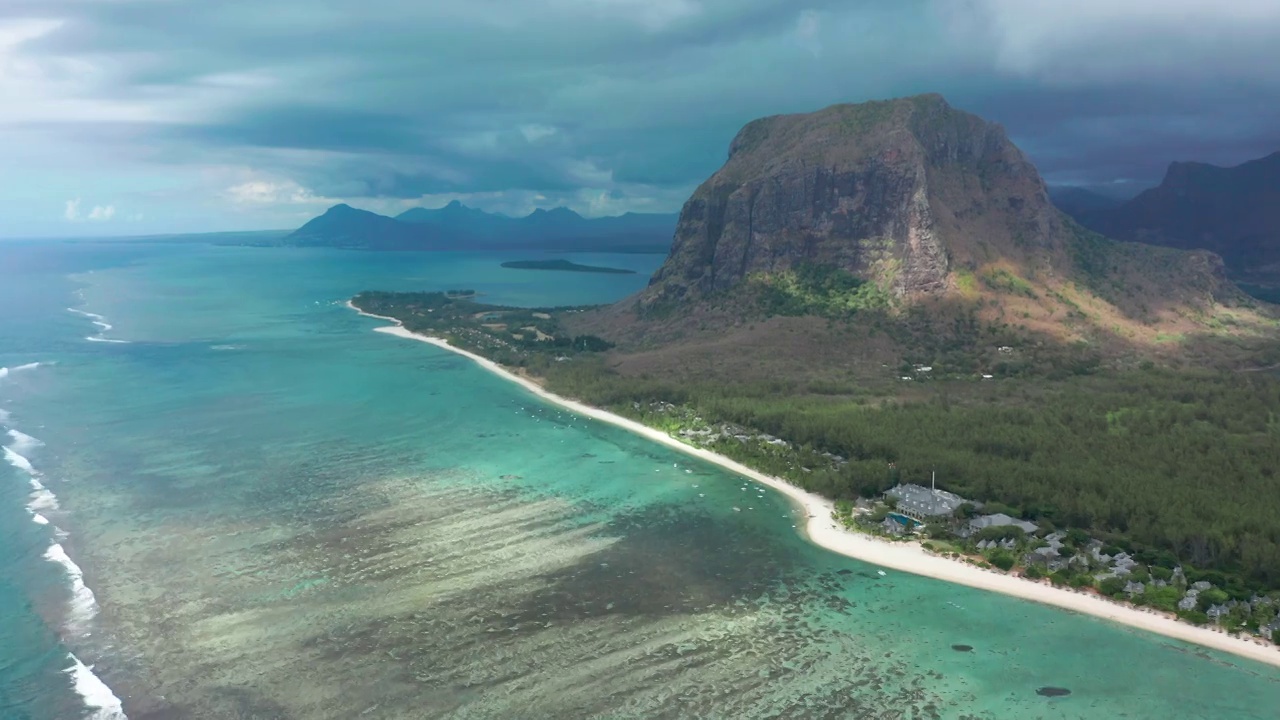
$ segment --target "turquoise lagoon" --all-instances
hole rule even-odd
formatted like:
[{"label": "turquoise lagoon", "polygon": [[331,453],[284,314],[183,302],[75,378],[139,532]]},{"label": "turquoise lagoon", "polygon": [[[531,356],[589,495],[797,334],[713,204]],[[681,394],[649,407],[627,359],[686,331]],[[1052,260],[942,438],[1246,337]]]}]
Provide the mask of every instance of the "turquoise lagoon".
[{"label": "turquoise lagoon", "polygon": [[[636,276],[508,270],[500,256],[237,248],[174,244],[6,243],[0,246],[0,402],[7,461],[0,475],[0,718],[134,718],[1220,718],[1274,720],[1280,707],[1280,670],[1038,605],[877,568],[814,548],[799,535],[789,503],[715,467],[556,408],[449,352],[370,331],[381,324],[341,305],[358,290],[475,288],[496,304],[563,305],[613,301],[641,288],[661,257],[570,255],[578,263],[635,268]],[[1045,686],[1068,688],[1068,697],[1041,697]]]}]

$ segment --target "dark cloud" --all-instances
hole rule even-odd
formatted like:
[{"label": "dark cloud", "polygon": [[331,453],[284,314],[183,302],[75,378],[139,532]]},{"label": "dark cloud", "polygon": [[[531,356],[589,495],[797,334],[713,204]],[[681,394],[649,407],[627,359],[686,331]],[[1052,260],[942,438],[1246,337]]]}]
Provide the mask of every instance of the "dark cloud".
[{"label": "dark cloud", "polygon": [[[1161,6],[1186,21],[1174,24],[1142,3],[1080,0],[1067,6],[1042,0],[910,0],[898,3],[840,0],[487,0],[415,3],[398,0],[113,0],[7,0],[0,4],[0,23],[36,18],[62,22],[19,46],[23,59],[41,68],[28,114],[56,142],[91,142],[163,167],[238,167],[326,198],[387,198],[511,192],[562,198],[584,193],[614,201],[658,201],[671,205],[721,164],[736,129],[757,116],[814,110],[830,104],[938,90],[958,106],[1002,123],[1052,181],[1095,184],[1124,179],[1155,183],[1172,159],[1233,163],[1280,149],[1280,77],[1266,70],[1280,39],[1280,13],[1258,4],[1171,0]],[[65,110],[69,96],[87,110]]]},{"label": "dark cloud", "polygon": [[1022,83],[957,95],[956,105],[1003,123],[1015,141],[1031,156],[1048,180],[1076,184],[1096,184],[1120,179],[1149,184],[1157,183],[1171,161],[1191,160],[1230,165],[1266,155],[1280,147],[1280,96],[1263,87],[1217,86],[1176,93],[1136,85],[1102,88],[1047,88]]},{"label": "dark cloud", "polygon": [[167,130],[177,141],[225,145],[351,152],[416,152],[424,149],[424,136],[417,129],[418,124],[409,117],[332,107],[311,107],[300,105],[247,111],[233,115],[219,123],[172,125]]}]

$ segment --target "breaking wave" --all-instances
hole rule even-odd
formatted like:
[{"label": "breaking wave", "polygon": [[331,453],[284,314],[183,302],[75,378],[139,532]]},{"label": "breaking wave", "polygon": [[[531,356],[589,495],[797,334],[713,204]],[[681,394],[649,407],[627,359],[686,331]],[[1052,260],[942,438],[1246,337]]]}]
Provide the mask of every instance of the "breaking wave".
[{"label": "breaking wave", "polygon": [[[33,522],[38,525],[51,527],[55,540],[44,553],[44,559],[61,566],[70,583],[71,595],[66,629],[74,634],[83,634],[99,609],[95,595],[85,584],[81,568],[71,559],[58,541],[67,538],[67,533],[52,525],[43,513],[60,509],[56,495],[41,482],[42,475],[24,454],[43,445],[42,441],[15,428],[7,428],[7,434],[11,442],[3,448],[5,462],[28,475],[32,490],[27,508]],[[87,720],[128,720],[121,701],[99,677],[73,654],[68,654],[71,665],[63,671],[71,677],[75,692],[80,696],[89,712]],[[30,363],[12,368],[0,368],[0,379],[14,372],[37,368],[41,363]],[[0,422],[9,422],[11,415],[6,411],[0,409]],[[104,322],[97,322],[105,331],[111,327]]]},{"label": "breaking wave", "polygon": [[84,665],[74,654],[69,654],[72,666],[63,671],[72,677],[75,691],[84,701],[86,707],[92,711],[86,720],[127,720],[121,701],[105,683],[92,672],[92,667]]},{"label": "breaking wave", "polygon": [[45,553],[44,559],[62,566],[68,577],[72,590],[72,596],[67,624],[67,628],[78,635],[85,630],[87,625],[99,611],[95,595],[84,583],[82,570],[67,554],[61,544],[54,542]]},{"label": "breaking wave", "polygon": [[32,490],[27,508],[32,515],[33,521],[39,524],[48,524],[47,519],[40,513],[59,509],[57,496],[40,481],[41,474],[23,453],[42,446],[43,442],[14,428],[10,428],[7,432],[12,441],[9,445],[3,447],[4,458],[7,463],[28,475]]},{"label": "breaking wave", "polygon": [[31,436],[14,429],[9,429],[7,434],[13,439],[13,444],[9,446],[16,452],[21,453],[43,445],[41,441]]},{"label": "breaking wave", "polygon": [[52,511],[60,509],[56,495],[41,483],[37,478],[33,476],[30,481],[33,491],[30,496],[31,499],[27,505],[27,509],[34,513],[38,513],[42,511]]},{"label": "breaking wave", "polygon": [[5,446],[4,451],[5,460],[14,467],[25,472],[34,477],[38,474],[28,459],[24,456],[16,452],[12,448]]},{"label": "breaking wave", "polygon": [[122,344],[126,344],[130,341],[125,340],[115,339],[105,337],[105,333],[113,329],[113,325],[109,324],[104,316],[94,313],[74,308],[67,308],[67,311],[90,319],[99,329],[98,335],[88,336],[84,339],[91,342],[98,342]]},{"label": "breaking wave", "polygon": [[105,316],[75,308],[66,308],[69,312],[89,318],[93,320],[105,321]]},{"label": "breaking wave", "polygon": [[2,379],[13,373],[37,368],[42,364],[39,362],[33,362],[11,368],[5,367],[0,367],[0,379]]},{"label": "breaking wave", "polygon": [[99,336],[86,336],[85,340],[92,342],[124,344],[129,344],[131,341],[101,337]]}]

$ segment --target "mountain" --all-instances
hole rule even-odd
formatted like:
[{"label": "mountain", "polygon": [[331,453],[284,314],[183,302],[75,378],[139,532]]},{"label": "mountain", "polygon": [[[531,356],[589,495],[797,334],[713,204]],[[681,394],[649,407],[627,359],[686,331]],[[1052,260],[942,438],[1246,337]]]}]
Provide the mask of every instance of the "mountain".
[{"label": "mountain", "polygon": [[913,354],[928,361],[941,352],[959,355],[1017,341],[1113,357],[1139,346],[1164,352],[1175,348],[1166,338],[1194,338],[1218,332],[1256,334],[1270,326],[1225,276],[1217,255],[1113,241],[1087,230],[1054,207],[1039,173],[999,126],[954,108],[937,94],[855,105],[836,105],[814,113],[768,117],[748,123],[731,142],[727,163],[696,190],[682,209],[670,254],[643,292],[605,311],[583,314],[576,327],[618,343],[621,351],[706,342],[700,353],[729,357],[737,335],[757,360],[764,354],[797,355],[788,372],[810,371],[820,362],[847,363],[873,345],[860,330],[845,338],[796,339],[818,327],[799,318],[821,317],[896,329],[896,350],[883,352],[882,362]]},{"label": "mountain", "polygon": [[1057,208],[1078,220],[1083,216],[1088,216],[1094,213],[1112,210],[1124,204],[1125,199],[1112,196],[1083,187],[1075,186],[1049,186],[1048,191],[1050,199]]},{"label": "mountain", "polygon": [[468,207],[455,200],[440,209],[413,208],[396,216],[396,220],[417,225],[430,226],[449,231],[488,238],[496,237],[505,232],[510,232],[518,222],[514,219],[503,215],[487,213],[481,210]]},{"label": "mountain", "polygon": [[627,213],[623,215],[588,219],[567,208],[537,209],[527,216],[516,218],[469,208],[455,200],[442,208],[434,210],[415,208],[398,215],[397,220],[452,230],[457,229],[479,237],[494,239],[504,236],[511,238],[571,240],[577,242],[600,238],[607,239],[611,244],[662,245],[664,253],[669,246],[677,218],[675,214],[653,214]]},{"label": "mountain", "polygon": [[1232,272],[1243,272],[1280,264],[1280,152],[1232,168],[1192,162],[1173,162],[1160,185],[1111,210],[1083,213],[1079,219],[1089,227],[1111,237],[1184,249],[1205,249],[1221,255]]},{"label": "mountain", "polygon": [[339,204],[330,208],[322,215],[310,221],[284,239],[284,244],[311,247],[331,247],[376,250],[399,250],[438,249],[434,233],[389,217]]},{"label": "mountain", "polygon": [[286,238],[284,244],[357,248],[376,250],[534,250],[640,252],[667,252],[676,220],[676,215],[630,213],[617,217],[586,218],[566,208],[540,209],[522,218],[488,213],[454,201],[439,209],[412,208],[393,218],[340,205],[333,207]]}]

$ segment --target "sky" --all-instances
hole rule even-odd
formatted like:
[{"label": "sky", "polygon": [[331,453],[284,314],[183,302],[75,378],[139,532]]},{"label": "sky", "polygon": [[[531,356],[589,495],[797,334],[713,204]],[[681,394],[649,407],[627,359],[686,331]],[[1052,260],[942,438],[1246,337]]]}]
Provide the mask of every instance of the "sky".
[{"label": "sky", "polygon": [[1195,160],[1230,166],[1280,149],[1280,0],[322,0],[1,0],[0,5],[0,237],[129,235],[296,227],[338,201],[391,215],[413,206],[438,207],[451,200],[510,215],[563,204],[589,216],[678,210],[692,190],[724,162],[730,140],[743,123],[760,116],[817,110],[828,105],[940,91],[954,105],[1002,124],[1052,184],[1088,185],[1129,192],[1158,183],[1170,161]]}]

